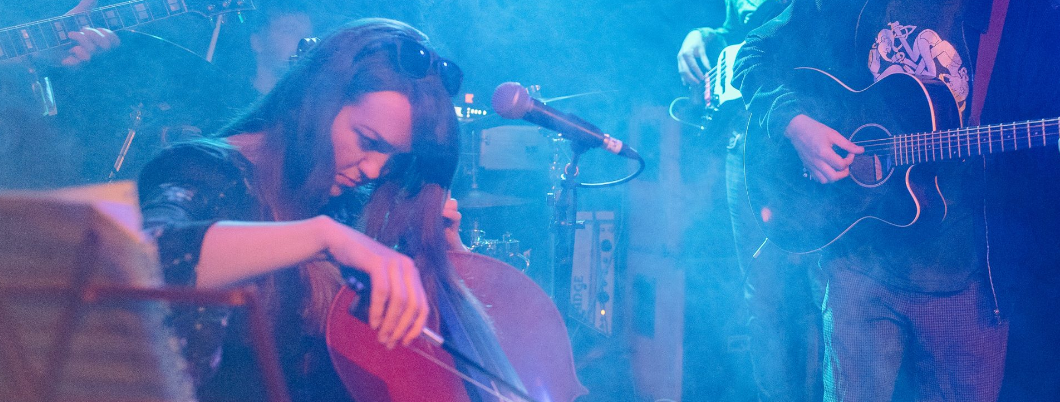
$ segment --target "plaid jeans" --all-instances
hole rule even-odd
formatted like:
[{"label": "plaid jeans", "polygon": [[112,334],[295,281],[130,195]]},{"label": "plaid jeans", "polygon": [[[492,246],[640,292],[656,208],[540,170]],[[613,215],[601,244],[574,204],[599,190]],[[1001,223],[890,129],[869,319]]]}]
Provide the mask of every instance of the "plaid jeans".
[{"label": "plaid jeans", "polygon": [[927,401],[997,401],[1003,375],[1008,329],[1008,320],[999,320],[993,313],[994,306],[985,280],[975,281],[964,291],[945,293],[923,293],[894,289],[858,272],[840,268],[828,270],[828,282],[823,308],[823,322],[825,349],[825,370],[824,381],[825,401],[881,401],[904,400]]}]

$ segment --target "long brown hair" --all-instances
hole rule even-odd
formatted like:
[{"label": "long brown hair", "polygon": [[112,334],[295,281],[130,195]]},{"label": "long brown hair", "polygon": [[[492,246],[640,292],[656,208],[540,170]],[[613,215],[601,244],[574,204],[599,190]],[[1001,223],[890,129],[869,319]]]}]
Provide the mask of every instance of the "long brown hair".
[{"label": "long brown hair", "polygon": [[[318,215],[327,201],[336,170],[329,128],[342,106],[355,103],[365,94],[380,91],[395,91],[406,95],[412,107],[412,153],[393,156],[363,210],[360,222],[366,234],[411,256],[419,270],[432,305],[439,297],[452,301],[457,318],[487,366],[514,380],[514,371],[504,356],[481,307],[456,276],[447,257],[442,210],[457,165],[460,129],[449,96],[436,73],[417,79],[400,72],[394,64],[394,55],[378,45],[390,41],[411,40],[426,44],[426,35],[403,23],[384,19],[362,19],[354,22],[329,35],[299,60],[270,93],[264,97],[245,115],[223,131],[222,136],[251,132],[264,132],[255,180],[260,195],[275,220],[303,219]],[[302,318],[307,331],[321,334],[330,304],[341,285],[339,270],[324,263],[312,262],[299,267],[303,287]]]}]

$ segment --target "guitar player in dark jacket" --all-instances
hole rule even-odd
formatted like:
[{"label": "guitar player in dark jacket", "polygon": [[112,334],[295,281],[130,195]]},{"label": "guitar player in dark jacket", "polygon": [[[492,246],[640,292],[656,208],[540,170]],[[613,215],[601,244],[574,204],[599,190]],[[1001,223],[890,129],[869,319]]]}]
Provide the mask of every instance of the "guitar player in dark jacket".
[{"label": "guitar player in dark jacket", "polygon": [[[751,30],[774,18],[789,5],[790,0],[725,0],[725,22],[719,27],[703,27],[692,30],[687,34],[677,55],[678,71],[684,84],[694,87],[692,96],[704,97],[704,85],[711,88],[716,110],[706,128],[705,136],[727,136],[728,142],[725,163],[725,179],[728,208],[732,224],[733,244],[743,281],[742,296],[747,315],[746,322],[749,339],[749,351],[756,396],[759,401],[780,401],[791,402],[820,400],[820,314],[815,302],[813,289],[820,287],[816,279],[816,255],[796,256],[770,245],[763,246],[764,235],[756,226],[753,215],[747,206],[743,170],[744,140],[739,133],[746,125],[746,114],[738,94],[717,90],[725,87],[726,70],[731,69],[732,58],[727,56],[714,57],[724,48],[739,46]],[[694,372],[698,363],[694,358],[686,360],[686,371],[690,366]],[[686,382],[685,398],[698,396],[686,390],[697,387]],[[734,51],[726,48],[725,55],[736,55]],[[709,360],[698,360],[704,364],[717,364]],[[712,67],[722,71],[710,75]]]},{"label": "guitar player in dark jacket", "polygon": [[[945,217],[939,220],[921,219],[906,229],[870,221],[858,223],[824,248],[821,266],[828,280],[823,308],[826,400],[935,400],[990,401],[998,399],[1003,377],[1010,315],[1003,312],[995,278],[1013,269],[1009,260],[990,253],[990,228],[1012,226],[1010,222],[998,223],[985,193],[1001,191],[984,186],[984,176],[992,173],[993,158],[965,157],[959,162],[932,163],[910,169],[910,188],[942,195],[940,202],[924,204],[923,216]],[[893,74],[908,74],[927,82],[943,83],[955,109],[965,121],[971,113],[974,85],[986,85],[974,81],[980,35],[990,23],[990,0],[907,0],[873,1],[798,0],[777,19],[752,32],[738,58],[734,83],[742,92],[754,122],[762,127],[757,134],[800,158],[805,182],[816,181],[818,186],[850,186],[851,163],[867,149],[847,139],[851,132],[839,132],[823,122],[848,115],[847,105],[828,104],[813,96],[819,88],[808,86],[795,67],[815,67],[853,89],[862,89]],[[992,87],[982,121],[992,123],[1043,117],[1043,107],[1003,108],[1000,96],[1018,104],[1056,101],[1057,72],[1057,16],[1047,0],[1012,1],[1010,15],[1020,15],[1020,20],[1007,20],[994,71],[1006,73],[1009,85],[1021,85],[1022,92],[1010,86]],[[873,103],[867,112],[885,121],[901,121],[903,98]],[[811,231],[826,223],[807,221],[803,226]],[[764,210],[761,219],[768,225],[771,214]]]}]

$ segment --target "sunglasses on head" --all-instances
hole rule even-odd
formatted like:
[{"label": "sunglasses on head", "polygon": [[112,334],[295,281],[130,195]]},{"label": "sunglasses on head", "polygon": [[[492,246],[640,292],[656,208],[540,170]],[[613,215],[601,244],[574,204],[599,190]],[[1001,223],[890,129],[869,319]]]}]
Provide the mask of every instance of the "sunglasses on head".
[{"label": "sunglasses on head", "polygon": [[[463,79],[463,72],[454,62],[440,57],[420,43],[409,39],[398,39],[398,40],[380,45],[367,48],[362,53],[383,48],[392,48],[395,64],[401,72],[413,78],[422,79],[432,72],[437,74],[448,94],[452,96],[458,95]],[[290,63],[294,63],[318,43],[321,39],[315,38],[305,38],[300,41],[296,54],[290,57]]]},{"label": "sunglasses on head", "polygon": [[434,73],[438,75],[448,94],[452,96],[458,95],[463,79],[463,72],[454,62],[438,56],[433,52],[418,42],[406,39],[400,39],[388,45],[393,46],[396,66],[404,73],[413,78],[420,79],[425,78],[429,74]]}]

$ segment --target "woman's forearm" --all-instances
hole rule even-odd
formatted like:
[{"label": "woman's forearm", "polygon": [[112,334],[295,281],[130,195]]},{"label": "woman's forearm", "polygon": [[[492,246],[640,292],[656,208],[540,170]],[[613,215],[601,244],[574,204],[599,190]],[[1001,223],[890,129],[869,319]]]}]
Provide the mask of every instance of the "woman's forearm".
[{"label": "woman's forearm", "polygon": [[209,228],[204,237],[199,263],[196,267],[197,282],[196,286],[204,288],[222,287],[243,281],[318,257],[327,249],[326,234],[329,225],[334,223],[328,218],[319,217],[304,220],[285,222],[244,222],[220,221]]}]

